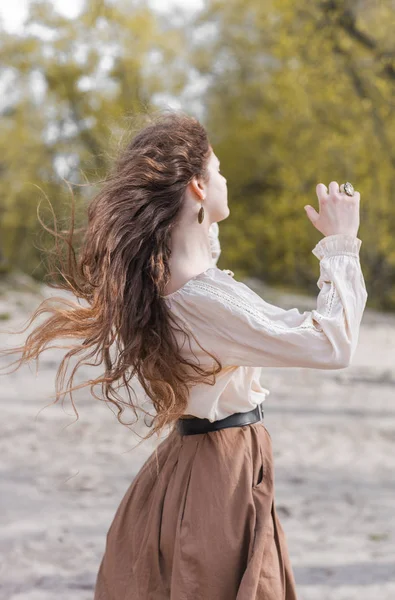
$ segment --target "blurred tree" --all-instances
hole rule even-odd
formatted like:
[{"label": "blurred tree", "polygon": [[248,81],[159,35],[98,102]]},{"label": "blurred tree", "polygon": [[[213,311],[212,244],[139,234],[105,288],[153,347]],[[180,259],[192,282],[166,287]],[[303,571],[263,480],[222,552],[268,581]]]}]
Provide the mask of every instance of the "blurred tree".
[{"label": "blurred tree", "polygon": [[[302,207],[308,203],[319,209],[315,189],[318,182],[350,181],[361,194],[361,254],[371,307],[395,309],[395,205],[394,200],[395,128],[394,119],[395,51],[392,33],[393,11],[391,0],[378,3],[367,0],[265,0],[207,0],[204,9],[186,20],[178,8],[167,19],[149,10],[143,1],[87,0],[77,19],[67,19],[57,14],[49,1],[32,4],[25,34],[18,36],[2,32],[0,43],[1,80],[4,92],[0,112],[0,143],[3,148],[0,164],[1,247],[11,266],[18,266],[40,278],[43,274],[39,252],[33,246],[42,230],[35,212],[44,187],[60,218],[67,216],[70,195],[61,177],[76,183],[101,179],[111,161],[111,154],[129,116],[161,104],[161,98],[177,97],[181,107],[192,115],[198,106],[229,184],[231,218],[221,224],[222,261],[239,276],[252,275],[271,283],[316,292],[317,271],[316,258],[308,254],[322,235],[313,228]],[[89,187],[77,192],[85,201],[93,191]]]},{"label": "blurred tree", "polygon": [[[50,2],[37,2],[31,5],[24,34],[16,35],[2,31],[0,43],[1,83],[3,87],[3,103],[0,108],[0,144],[3,149],[0,166],[1,247],[11,267],[17,266],[39,278],[44,274],[37,246],[44,247],[54,239],[44,232],[37,218],[37,207],[45,192],[53,204],[60,224],[69,213],[70,193],[61,177],[76,183],[101,180],[111,162],[111,151],[116,145],[129,117],[155,106],[155,93],[177,94],[185,85],[185,67],[179,59],[185,44],[182,30],[171,29],[148,8],[144,0],[125,3],[87,0],[78,19],[68,19],[58,14]],[[76,196],[89,197],[93,189],[85,187]],[[46,220],[46,211],[44,202],[40,208],[40,215]],[[85,216],[80,204],[79,219]]]},{"label": "blurred tree", "polygon": [[316,2],[288,0],[207,0],[206,8],[195,19],[191,63],[206,79],[207,85],[204,93],[205,119],[231,191],[231,219],[221,227],[221,240],[229,268],[260,277],[269,282],[287,284],[316,292],[316,257],[305,258],[322,235],[310,223],[302,206],[308,203],[319,209],[315,188],[318,183],[351,181],[361,194],[361,224],[359,235],[363,242],[361,252],[370,298],[380,308],[395,309],[395,125],[394,121],[395,61],[394,39],[392,35],[393,7],[390,0],[378,3],[335,0]]}]

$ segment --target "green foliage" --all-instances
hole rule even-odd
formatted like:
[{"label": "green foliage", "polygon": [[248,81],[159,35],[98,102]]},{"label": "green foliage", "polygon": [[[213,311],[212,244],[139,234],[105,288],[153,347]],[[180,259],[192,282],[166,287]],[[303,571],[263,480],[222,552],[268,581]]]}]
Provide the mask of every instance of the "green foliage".
[{"label": "green foliage", "polygon": [[[21,268],[39,279],[45,274],[38,245],[50,247],[52,242],[37,220],[37,203],[47,194],[62,222],[66,223],[70,196],[62,176],[76,184],[99,180],[111,164],[112,154],[129,116],[162,105],[163,98],[178,97],[182,108],[192,115],[194,106],[202,105],[202,118],[228,181],[231,216],[220,225],[223,268],[231,268],[237,276],[251,275],[272,283],[317,292],[317,260],[310,252],[322,236],[310,223],[302,206],[308,203],[319,209],[315,189],[318,183],[351,181],[361,195],[361,259],[371,306],[390,311],[395,308],[395,124],[394,119],[395,51],[391,25],[393,12],[390,0],[378,3],[325,0],[318,3],[305,0],[206,0],[206,8],[189,20],[175,12],[169,20],[150,11],[143,0],[131,3],[88,0],[80,17],[70,20],[58,15],[49,1],[32,4],[27,30],[21,37],[2,32],[0,46],[3,86],[8,104],[1,109],[0,143],[3,149],[0,161],[1,263]],[[85,216],[84,203],[94,191],[76,185],[80,220]],[[51,225],[50,214],[40,207],[40,215]],[[202,83],[196,86],[196,74],[202,75]]]},{"label": "green foliage", "polygon": [[1,246],[7,265],[20,268],[40,280],[46,272],[41,250],[53,246],[53,238],[43,229],[37,217],[37,209],[41,201],[39,216],[52,228],[53,220],[45,197],[49,198],[60,224],[66,225],[70,207],[70,191],[63,178],[81,187],[72,186],[72,190],[78,201],[78,225],[85,216],[85,201],[95,192],[86,183],[101,180],[112,161],[112,154],[131,117],[156,106],[155,95],[159,93],[177,93],[185,84],[185,71],[180,72],[178,57],[185,44],[182,31],[161,27],[156,15],[148,9],[143,1],[125,5],[90,0],[86,3],[82,14],[76,19],[67,19],[57,13],[50,2],[38,2],[31,5],[25,33],[20,36],[2,32],[0,44],[0,61],[4,67],[2,74],[7,104],[1,111],[0,145],[3,149],[0,161],[0,181]]},{"label": "green foliage", "polygon": [[194,66],[209,79],[205,93],[206,123],[229,184],[231,213],[229,221],[221,226],[221,240],[228,267],[235,271],[239,268],[270,283],[290,283],[296,286],[309,286],[312,293],[316,292],[317,258],[307,255],[322,236],[310,223],[302,206],[308,203],[319,209],[315,189],[318,183],[351,181],[361,194],[361,224],[358,236],[362,239],[361,257],[371,305],[386,309],[395,308],[395,198],[394,194],[395,138],[394,106],[395,76],[395,49],[390,25],[393,9],[390,2],[376,4],[336,1],[313,3],[306,1],[208,0],[205,12],[198,16],[195,27],[205,27],[214,21],[217,25],[216,33],[210,40],[196,41],[193,56]]}]

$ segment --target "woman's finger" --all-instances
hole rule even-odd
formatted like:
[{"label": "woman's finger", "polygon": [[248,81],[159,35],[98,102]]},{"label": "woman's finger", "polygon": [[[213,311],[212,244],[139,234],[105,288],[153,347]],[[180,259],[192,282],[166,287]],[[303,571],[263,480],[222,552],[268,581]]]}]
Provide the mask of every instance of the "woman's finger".
[{"label": "woman's finger", "polygon": [[315,224],[319,218],[319,215],[314,208],[309,205],[306,205],[304,208],[308,217],[313,224]]},{"label": "woman's finger", "polygon": [[316,187],[316,193],[318,198],[320,211],[321,209],[321,205],[322,203],[327,201],[328,197],[328,192],[327,188],[323,183],[319,183]]},{"label": "woman's finger", "polygon": [[331,181],[329,184],[329,193],[332,194],[338,194],[340,191],[338,182],[334,181]]},{"label": "woman's finger", "polygon": [[316,192],[318,197],[326,197],[328,194],[328,190],[326,186],[322,183],[318,183],[316,187]]}]

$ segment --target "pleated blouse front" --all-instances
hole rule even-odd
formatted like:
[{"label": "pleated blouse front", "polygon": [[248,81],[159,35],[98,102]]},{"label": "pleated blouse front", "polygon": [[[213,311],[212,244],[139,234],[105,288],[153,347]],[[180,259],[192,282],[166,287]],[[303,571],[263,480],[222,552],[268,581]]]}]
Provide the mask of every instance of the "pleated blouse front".
[{"label": "pleated blouse front", "polygon": [[358,343],[360,325],[368,296],[358,254],[362,243],[359,238],[343,234],[327,236],[320,240],[312,251],[319,260],[320,274],[317,283],[319,290],[316,309],[302,313],[296,308],[286,310],[267,302],[242,282],[236,280],[231,271],[219,269],[216,265],[221,252],[218,223],[213,223],[209,232],[214,265],[191,279],[177,291],[162,298],[180,326],[190,334],[190,342],[182,334],[175,332],[181,353],[190,361],[211,368],[215,363],[203,350],[208,350],[220,360],[223,368],[216,376],[216,384],[197,384],[191,387],[189,401],[185,413],[212,421],[224,418],[236,412],[249,411],[265,400],[271,391],[261,385],[263,367],[299,367],[321,369],[341,369],[350,365]]}]

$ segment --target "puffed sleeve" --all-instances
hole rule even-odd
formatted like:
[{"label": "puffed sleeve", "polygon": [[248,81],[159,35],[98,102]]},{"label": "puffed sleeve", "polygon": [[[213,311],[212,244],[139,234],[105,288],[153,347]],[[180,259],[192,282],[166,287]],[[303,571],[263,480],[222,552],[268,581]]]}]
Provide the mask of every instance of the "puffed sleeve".
[{"label": "puffed sleeve", "polygon": [[211,252],[213,260],[213,264],[216,265],[218,261],[219,257],[221,253],[221,248],[219,238],[219,226],[217,222],[213,222],[209,228],[209,237]]},{"label": "puffed sleeve", "polygon": [[224,366],[301,367],[324,369],[340,369],[349,366],[357,346],[360,325],[367,298],[367,293],[359,259],[361,240],[354,236],[340,234],[328,236],[320,240],[312,252],[320,260],[320,274],[317,284],[319,291],[316,309],[302,313],[296,308],[286,310],[267,302],[247,286],[218,270],[212,268],[203,279],[195,279],[184,291],[184,307],[203,347],[216,353]]}]

